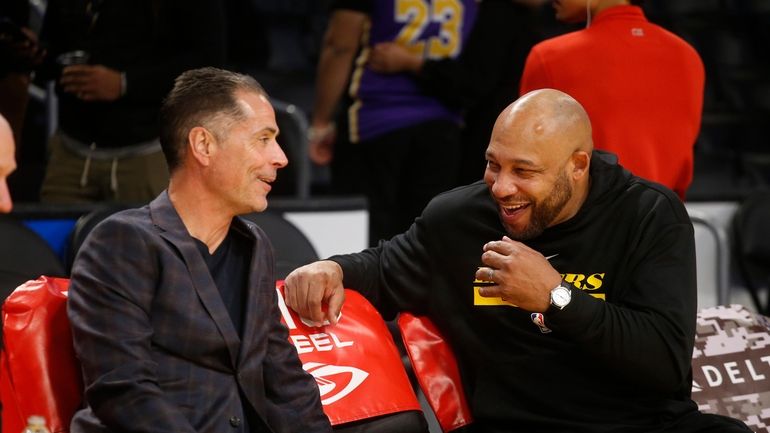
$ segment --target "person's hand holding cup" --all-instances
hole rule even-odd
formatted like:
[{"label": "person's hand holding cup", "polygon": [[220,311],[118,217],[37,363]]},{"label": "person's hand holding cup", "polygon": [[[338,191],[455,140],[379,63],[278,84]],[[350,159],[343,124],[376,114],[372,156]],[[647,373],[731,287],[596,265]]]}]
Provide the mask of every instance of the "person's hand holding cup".
[{"label": "person's hand holding cup", "polygon": [[63,91],[85,101],[114,101],[121,97],[124,92],[123,78],[120,72],[102,65],[94,65],[88,64],[90,56],[84,51],[73,51],[60,55],[57,59],[58,63],[63,67],[61,77],[59,81]]}]

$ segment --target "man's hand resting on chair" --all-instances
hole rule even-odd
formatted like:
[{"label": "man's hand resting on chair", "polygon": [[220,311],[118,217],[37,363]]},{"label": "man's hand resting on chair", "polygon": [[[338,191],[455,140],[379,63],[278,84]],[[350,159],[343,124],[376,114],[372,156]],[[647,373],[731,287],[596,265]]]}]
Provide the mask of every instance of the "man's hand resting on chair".
[{"label": "man's hand resting on chair", "polygon": [[320,325],[326,319],[332,324],[336,324],[345,298],[344,288],[342,283],[343,273],[341,267],[336,262],[325,260],[306,265],[292,271],[285,279],[285,299],[288,306],[294,310],[302,317]]}]

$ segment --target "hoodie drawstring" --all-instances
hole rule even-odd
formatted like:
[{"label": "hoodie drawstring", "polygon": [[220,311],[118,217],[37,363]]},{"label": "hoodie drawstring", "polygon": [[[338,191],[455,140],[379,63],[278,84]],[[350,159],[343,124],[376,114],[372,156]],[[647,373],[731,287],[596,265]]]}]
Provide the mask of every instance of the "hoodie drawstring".
[{"label": "hoodie drawstring", "polygon": [[113,193],[117,193],[118,189],[117,167],[118,165],[118,158],[113,158],[111,167],[110,184],[111,190]]},{"label": "hoodie drawstring", "polygon": [[81,176],[80,183],[81,188],[87,187],[88,183],[88,176],[90,168],[91,160],[91,152],[97,147],[95,142],[91,144],[89,153],[85,160],[84,165],[83,171]]}]

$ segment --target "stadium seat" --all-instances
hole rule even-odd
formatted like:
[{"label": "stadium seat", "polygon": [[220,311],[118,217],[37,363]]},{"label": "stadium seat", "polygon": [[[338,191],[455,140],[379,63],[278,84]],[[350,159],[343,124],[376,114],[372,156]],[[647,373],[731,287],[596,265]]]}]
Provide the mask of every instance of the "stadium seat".
[{"label": "stadium seat", "polygon": [[317,252],[305,234],[291,222],[284,218],[280,213],[268,211],[243,215],[244,218],[257,224],[267,235],[274,249],[275,269],[274,267],[275,278],[279,280],[284,279],[291,271],[300,266],[310,263],[319,259]]},{"label": "stadium seat", "polygon": [[4,347],[0,360],[0,399],[3,403],[2,422],[2,432],[21,432],[25,426],[27,418],[32,415],[41,415],[45,417],[49,429],[52,433],[69,431],[70,420],[81,403],[82,386],[80,368],[75,356],[69,324],[66,314],[66,301],[69,279],[42,277],[21,285],[8,298],[2,306]]},{"label": "stadium seat", "polygon": [[472,423],[473,419],[465,395],[457,364],[452,350],[439,331],[429,318],[408,313],[401,313],[398,318],[398,326],[416,378],[443,432],[455,431]]},{"label": "stadium seat", "polygon": [[129,208],[125,205],[115,204],[106,204],[103,206],[95,209],[87,213],[82,215],[77,219],[69,237],[69,244],[66,255],[66,268],[68,272],[71,272],[75,257],[78,251],[87,237],[91,230],[103,220],[114,213]]},{"label": "stadium seat", "polygon": [[[711,219],[707,213],[688,208],[690,219],[693,226],[696,250],[696,264],[699,307],[707,307],[726,304],[730,296],[729,272],[730,266],[730,255],[728,237],[725,229]],[[702,298],[708,298],[708,304],[702,304]],[[705,294],[709,296],[701,296]]]},{"label": "stadium seat", "polygon": [[337,433],[428,433],[428,427],[403,365],[399,354],[385,322],[371,304],[357,292],[346,289],[346,300],[338,323],[334,326],[313,326],[305,322],[283,302],[283,283],[278,281],[279,305],[284,322],[289,330],[289,338],[297,349],[304,368],[313,375],[318,383],[324,409]]},{"label": "stadium seat", "polygon": [[290,162],[288,166],[280,170],[272,192],[274,197],[285,195],[294,196],[299,199],[308,199],[310,194],[311,174],[311,163],[307,155],[308,141],[307,137],[308,131],[308,121],[306,115],[298,106],[276,99],[270,99],[275,111],[277,124],[280,130],[280,134],[277,139],[288,158]]},{"label": "stadium seat", "polygon": [[0,214],[0,267],[0,303],[10,294],[14,288],[28,280],[37,278],[42,275],[57,276],[66,276],[66,271],[59,259],[46,241],[12,215]]}]

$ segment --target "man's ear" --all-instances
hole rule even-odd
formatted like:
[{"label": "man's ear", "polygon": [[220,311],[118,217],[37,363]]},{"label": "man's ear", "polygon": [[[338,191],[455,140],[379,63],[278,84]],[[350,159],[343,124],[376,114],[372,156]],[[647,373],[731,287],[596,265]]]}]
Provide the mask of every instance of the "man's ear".
[{"label": "man's ear", "polygon": [[577,180],[582,178],[588,175],[590,164],[590,153],[585,151],[579,150],[573,153],[572,158],[573,167],[572,170],[572,175],[573,179]]},{"label": "man's ear", "polygon": [[215,140],[213,134],[205,128],[201,126],[196,126],[191,129],[188,134],[188,140],[187,145],[189,153],[202,165],[207,167],[210,163],[210,159],[213,146]]}]

